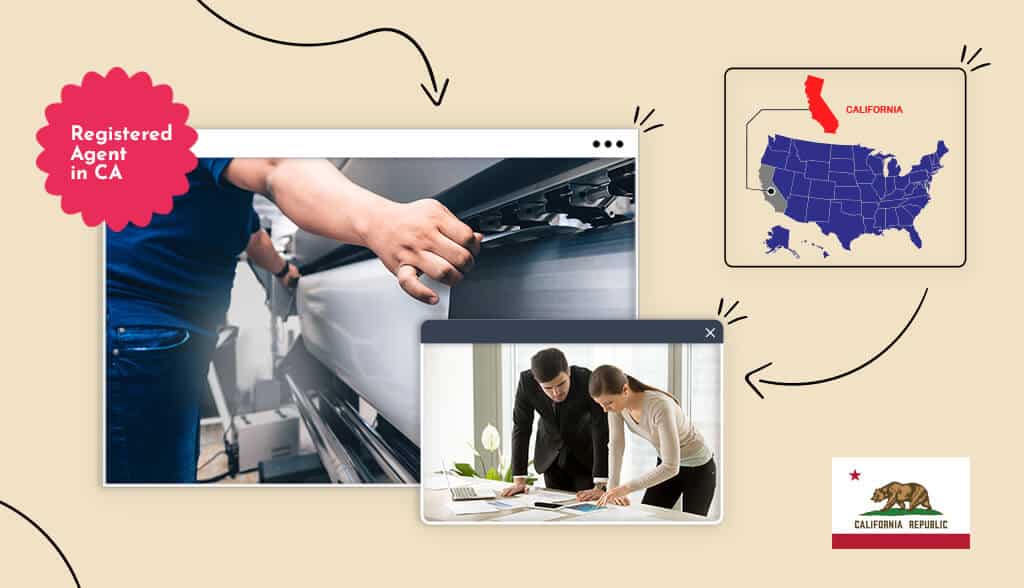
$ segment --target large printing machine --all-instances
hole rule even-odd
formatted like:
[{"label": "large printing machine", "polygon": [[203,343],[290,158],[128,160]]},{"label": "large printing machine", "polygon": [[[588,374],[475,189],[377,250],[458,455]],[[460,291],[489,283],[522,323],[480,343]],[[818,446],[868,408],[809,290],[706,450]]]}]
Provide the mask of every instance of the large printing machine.
[{"label": "large printing machine", "polygon": [[635,161],[631,159],[366,159],[334,160],[352,181],[399,202],[433,196],[485,238],[474,270],[452,289],[423,278],[441,297],[434,307],[413,300],[398,287],[395,279],[371,251],[298,231],[292,241],[292,260],[303,273],[295,292],[286,291],[278,281],[262,275],[275,323],[297,313],[302,335],[286,344],[274,343],[280,350],[274,373],[289,389],[330,480],[337,483],[417,483],[419,474],[420,405],[419,386],[419,326],[424,320],[451,318],[636,318],[635,193]]}]

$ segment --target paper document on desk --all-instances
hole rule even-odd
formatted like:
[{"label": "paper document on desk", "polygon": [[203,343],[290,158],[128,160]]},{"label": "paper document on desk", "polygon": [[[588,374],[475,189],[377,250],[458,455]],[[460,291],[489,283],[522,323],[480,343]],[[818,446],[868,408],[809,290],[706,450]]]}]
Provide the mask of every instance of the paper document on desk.
[{"label": "paper document on desk", "polygon": [[457,515],[478,514],[495,512],[499,512],[499,509],[483,501],[464,501],[466,502],[452,503],[448,506],[452,512]]},{"label": "paper document on desk", "polygon": [[496,522],[540,522],[554,520],[562,517],[561,513],[555,510],[529,509],[492,519]]},{"label": "paper document on desk", "polygon": [[496,500],[487,501],[486,504],[495,508],[498,510],[508,510],[532,507],[532,502],[528,502],[520,498],[510,498],[504,497]]},{"label": "paper document on desk", "polygon": [[562,504],[576,501],[575,495],[556,492],[551,492],[540,489],[532,490],[526,495],[530,500],[531,503],[536,502],[549,502]]}]

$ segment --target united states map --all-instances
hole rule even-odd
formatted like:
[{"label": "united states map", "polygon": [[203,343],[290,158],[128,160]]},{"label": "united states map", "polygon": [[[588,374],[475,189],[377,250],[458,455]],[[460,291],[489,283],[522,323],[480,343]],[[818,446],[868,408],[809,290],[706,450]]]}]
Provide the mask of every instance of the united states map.
[{"label": "united states map", "polygon": [[852,241],[864,235],[880,235],[887,230],[905,231],[914,245],[920,249],[924,244],[915,224],[917,217],[932,199],[930,192],[933,178],[943,166],[939,162],[949,150],[940,138],[934,152],[925,154],[905,174],[895,156],[867,146],[836,144],[803,140],[776,134],[770,135],[761,160],[759,178],[764,196],[776,211],[797,222],[816,224],[825,235],[834,234],[844,249],[851,250]]}]

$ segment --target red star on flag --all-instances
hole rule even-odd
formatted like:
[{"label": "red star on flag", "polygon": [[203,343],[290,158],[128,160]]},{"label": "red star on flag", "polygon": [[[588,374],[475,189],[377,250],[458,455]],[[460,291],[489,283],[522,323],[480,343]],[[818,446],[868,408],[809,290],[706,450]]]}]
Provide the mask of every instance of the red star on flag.
[{"label": "red star on flag", "polygon": [[853,470],[853,471],[849,473],[851,480],[851,481],[860,479],[861,473],[856,471],[856,469]]}]

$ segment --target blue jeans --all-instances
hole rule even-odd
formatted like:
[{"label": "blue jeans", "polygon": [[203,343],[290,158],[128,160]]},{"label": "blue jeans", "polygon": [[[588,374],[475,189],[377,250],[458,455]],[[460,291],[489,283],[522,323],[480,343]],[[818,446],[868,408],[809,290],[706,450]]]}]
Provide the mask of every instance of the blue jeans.
[{"label": "blue jeans", "polygon": [[199,420],[200,400],[207,389],[207,375],[216,339],[183,328],[162,326],[114,326],[108,324],[106,352],[106,478],[108,483],[195,483],[199,444]]}]

